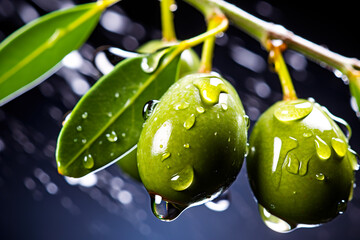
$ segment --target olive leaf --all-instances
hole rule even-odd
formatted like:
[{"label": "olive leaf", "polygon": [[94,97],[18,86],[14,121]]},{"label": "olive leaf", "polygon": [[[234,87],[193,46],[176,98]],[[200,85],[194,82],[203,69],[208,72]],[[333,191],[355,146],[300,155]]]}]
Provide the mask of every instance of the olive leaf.
[{"label": "olive leaf", "polygon": [[103,10],[114,1],[106,1],[102,2],[79,5],[65,10],[58,10],[43,16],[33,21],[14,32],[0,44],[0,106],[35,86],[57,69],[58,62],[69,53],[82,45],[91,33],[96,25]]},{"label": "olive leaf", "polygon": [[179,55],[170,61],[170,55],[175,47],[174,47],[149,55],[126,59],[119,63],[111,73],[102,77],[80,100],[71,113],[70,117],[65,123],[59,135],[56,152],[56,156],[59,173],[73,177],[80,177],[112,163],[132,152],[136,147],[144,121],[142,115],[143,107],[146,102],[153,99],[159,99],[162,95],[175,81],[178,75]]},{"label": "olive leaf", "polygon": [[[349,79],[349,85],[351,94],[354,98],[358,107],[359,108],[360,108],[360,77],[355,77],[351,79]],[[357,110],[357,114],[359,118],[359,113],[360,109],[358,109]]]}]

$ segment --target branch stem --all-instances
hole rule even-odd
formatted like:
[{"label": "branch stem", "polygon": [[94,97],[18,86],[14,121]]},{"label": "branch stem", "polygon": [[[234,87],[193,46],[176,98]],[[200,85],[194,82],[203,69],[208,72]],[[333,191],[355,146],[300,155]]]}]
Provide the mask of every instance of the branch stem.
[{"label": "branch stem", "polygon": [[161,19],[162,29],[163,41],[170,42],[175,42],[176,40],[175,28],[174,25],[173,14],[171,10],[171,7],[175,5],[175,1],[173,0],[161,0],[160,4],[161,12]]},{"label": "branch stem", "polygon": [[[282,40],[287,46],[289,48],[301,53],[313,61],[326,65],[332,69],[337,69],[345,75],[348,76],[359,75],[360,65],[359,59],[346,57],[332,51],[296,35],[279,24],[270,23],[260,19],[246,12],[234,5],[222,0],[184,0],[187,2],[198,8],[206,8],[203,6],[209,6],[218,7],[231,21],[234,25],[238,27],[258,41],[264,46],[266,46],[267,40],[276,39]],[[350,81],[355,78],[349,78]]]}]

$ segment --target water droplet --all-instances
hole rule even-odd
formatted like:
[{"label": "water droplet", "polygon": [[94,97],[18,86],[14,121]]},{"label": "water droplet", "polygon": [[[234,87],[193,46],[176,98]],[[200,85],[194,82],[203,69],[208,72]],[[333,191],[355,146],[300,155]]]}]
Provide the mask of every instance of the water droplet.
[{"label": "water droplet", "polygon": [[151,205],[153,214],[159,219],[163,221],[173,221],[187,208],[170,202],[164,201],[160,195],[151,195]]},{"label": "water droplet", "polygon": [[189,143],[186,143],[182,146],[187,149],[191,147],[190,146]]},{"label": "water droplet", "polygon": [[171,156],[171,153],[167,152],[166,152],[164,153],[163,153],[161,157],[161,161],[163,161],[167,159]]},{"label": "water droplet", "polygon": [[296,156],[293,154],[289,153],[288,155],[287,153],[286,160],[285,160],[288,164],[286,166],[287,171],[291,173],[296,175],[299,174],[300,163]]},{"label": "water droplet", "polygon": [[100,140],[98,143],[100,145],[104,142]]},{"label": "water droplet", "polygon": [[205,112],[205,109],[202,107],[200,106],[196,108],[197,112],[200,113],[200,114]]},{"label": "water droplet", "polygon": [[342,140],[338,138],[332,138],[331,140],[331,144],[335,152],[338,156],[342,158],[343,157],[344,157],[346,153],[348,148],[346,143]]},{"label": "water droplet", "polygon": [[281,103],[278,108],[274,111],[274,116],[280,121],[292,121],[299,120],[303,118],[304,118],[311,113],[313,108],[313,104],[311,102],[304,100],[295,100],[297,101],[288,102],[286,101]]},{"label": "water droplet", "polygon": [[107,115],[110,119],[113,115],[112,112],[108,112]]},{"label": "water droplet", "polygon": [[220,212],[224,211],[228,209],[230,205],[230,191],[228,190],[223,193],[218,197],[211,201],[205,203],[205,206],[211,210],[218,212]]},{"label": "water droplet", "polygon": [[231,142],[231,138],[229,136],[228,141],[229,142]]},{"label": "water droplet", "polygon": [[352,130],[350,126],[345,120],[334,115],[325,107],[322,106],[322,110],[333,120],[340,126],[342,126],[342,129],[345,135],[348,140],[350,139],[352,134]]},{"label": "water droplet", "polygon": [[319,173],[315,175],[317,180],[321,181],[325,180],[325,175],[323,173]]},{"label": "water droplet", "polygon": [[191,105],[187,102],[182,102],[175,105],[175,110],[182,110],[186,109]]},{"label": "water droplet", "polygon": [[86,119],[88,117],[88,113],[86,112],[85,111],[82,115],[82,119]]},{"label": "water droplet", "polygon": [[338,214],[342,214],[346,211],[347,207],[347,202],[345,200],[341,200],[338,204],[337,206]]},{"label": "water droplet", "polygon": [[248,115],[244,115],[244,118],[247,129],[249,129],[250,125],[250,120]]},{"label": "water droplet", "polygon": [[82,139],[81,141],[84,145],[87,141],[86,139]]},{"label": "water droplet", "polygon": [[331,150],[329,146],[328,146],[326,142],[317,135],[316,134],[315,145],[317,154],[320,159],[325,160],[329,159],[331,155]]},{"label": "water droplet", "polygon": [[220,78],[212,77],[204,77],[202,78],[198,78],[194,83],[195,87],[197,87],[199,91],[200,95],[201,98],[204,103],[209,105],[213,105],[219,102],[219,97],[220,93],[228,93],[227,87],[225,86],[224,82]]},{"label": "water droplet", "polygon": [[296,225],[292,224],[289,223],[271,214],[269,211],[259,204],[258,207],[260,215],[263,221],[267,227],[276,232],[282,233],[286,233],[296,229]]},{"label": "water droplet", "polygon": [[71,111],[70,111],[66,113],[63,118],[62,125],[63,127],[65,123],[69,120],[71,115]]},{"label": "water droplet", "polygon": [[172,176],[172,177],[170,180],[170,187],[177,191],[181,191],[185,190],[189,188],[193,182],[194,178],[194,172],[192,167],[191,166],[187,166],[179,172]]},{"label": "water droplet", "polygon": [[117,92],[114,94],[115,98],[119,98],[120,96],[119,92]]},{"label": "water droplet", "polygon": [[78,142],[78,139],[76,138],[73,139],[74,142]]},{"label": "water droplet", "polygon": [[226,111],[228,108],[227,104],[223,103],[221,103],[221,106],[224,111]]},{"label": "water droplet", "polygon": [[155,108],[159,102],[158,100],[151,100],[146,103],[145,104],[143,108],[143,113],[142,111],[143,119],[145,120],[149,118],[152,114]]},{"label": "water droplet", "polygon": [[348,150],[351,154],[347,156],[349,156],[349,160],[353,170],[355,171],[359,170],[359,166],[358,161],[359,157],[358,153],[353,150],[354,149],[348,148]]},{"label": "water droplet", "polygon": [[76,129],[78,132],[82,131],[82,126],[80,125],[76,127]]},{"label": "water droplet", "polygon": [[121,135],[122,137],[126,137],[126,133],[122,133]]},{"label": "water droplet", "polygon": [[91,169],[94,165],[94,160],[91,154],[89,154],[85,156],[83,160],[83,166],[87,169]]},{"label": "water droplet", "polygon": [[108,141],[111,142],[116,142],[118,139],[118,137],[115,131],[111,131],[111,133],[108,133],[105,135]]},{"label": "water droplet", "polygon": [[186,120],[184,123],[184,127],[187,129],[189,129],[193,127],[195,123],[196,118],[195,115],[196,114],[191,114]]},{"label": "water droplet", "polygon": [[308,138],[312,136],[313,134],[310,132],[304,132],[303,135],[304,138]]},{"label": "water droplet", "polygon": [[160,64],[161,60],[165,54],[169,51],[168,47],[167,49],[162,49],[156,52],[151,54],[144,57],[143,58],[141,62],[141,66],[142,70],[146,73],[152,73],[157,69]]},{"label": "water droplet", "polygon": [[214,132],[214,136],[217,136],[218,132]]}]

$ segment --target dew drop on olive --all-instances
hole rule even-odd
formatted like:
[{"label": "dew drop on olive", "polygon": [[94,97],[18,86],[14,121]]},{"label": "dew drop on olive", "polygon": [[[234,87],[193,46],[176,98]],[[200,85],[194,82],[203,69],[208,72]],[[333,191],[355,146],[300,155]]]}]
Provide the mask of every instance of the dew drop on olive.
[{"label": "dew drop on olive", "polygon": [[236,178],[241,168],[246,151],[248,118],[245,114],[241,101],[236,91],[229,82],[214,74],[197,73],[186,76],[173,84],[163,96],[152,113],[145,122],[138,144],[137,156],[139,173],[142,181],[151,196],[153,213],[160,219],[167,221],[173,220],[185,209],[214,199],[227,189]]},{"label": "dew drop on olive", "polygon": [[278,102],[271,107],[259,118],[252,131],[249,142],[249,153],[247,157],[247,169],[250,185],[259,205],[259,211],[264,223],[274,230],[280,232],[288,232],[300,226],[315,226],[329,221],[345,211],[347,202],[351,199],[354,183],[354,172],[358,167],[356,158],[348,143],[348,139],[339,127],[330,117],[321,106],[313,101],[300,99],[296,100]]}]

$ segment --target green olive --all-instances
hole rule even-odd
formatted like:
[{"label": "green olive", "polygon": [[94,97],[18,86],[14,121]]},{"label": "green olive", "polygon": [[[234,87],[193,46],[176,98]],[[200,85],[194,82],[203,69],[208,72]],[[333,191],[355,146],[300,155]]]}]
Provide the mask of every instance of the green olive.
[{"label": "green olive", "polygon": [[214,74],[202,74],[198,73],[186,76],[173,84],[163,96],[151,115],[146,121],[140,136],[137,155],[139,172],[143,183],[151,196],[159,196],[168,203],[176,204],[182,208],[212,199],[230,186],[240,171],[246,151],[247,133],[248,120],[239,97],[236,91],[229,82]]},{"label": "green olive", "polygon": [[254,127],[249,140],[250,150],[247,159],[247,168],[249,181],[253,192],[259,204],[260,210],[264,210],[266,214],[261,211],[262,216],[271,214],[285,221],[292,228],[299,224],[318,224],[327,222],[345,211],[347,202],[352,196],[354,177],[354,171],[357,167],[357,161],[355,156],[349,149],[348,140],[337,124],[333,121],[320,105],[308,100],[299,99],[295,100],[278,102],[263,113]]},{"label": "green olive", "polygon": [[[179,78],[183,77],[188,74],[197,72],[199,68],[200,64],[200,61],[198,56],[195,52],[195,51],[191,49],[187,49],[181,54],[180,63]],[[163,40],[151,40],[138,48],[136,52],[143,53],[152,53],[162,48],[167,47],[168,47],[175,44],[176,43],[161,41]]]}]

